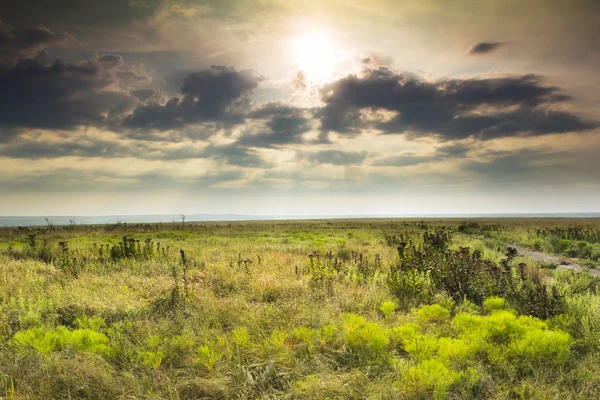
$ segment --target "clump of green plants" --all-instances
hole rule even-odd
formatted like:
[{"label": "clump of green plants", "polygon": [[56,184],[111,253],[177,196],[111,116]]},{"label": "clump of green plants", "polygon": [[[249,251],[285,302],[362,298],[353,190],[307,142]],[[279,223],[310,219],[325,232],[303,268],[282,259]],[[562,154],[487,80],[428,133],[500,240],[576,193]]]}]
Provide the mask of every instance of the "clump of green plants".
[{"label": "clump of green plants", "polygon": [[108,357],[113,353],[107,336],[101,333],[88,329],[80,329],[70,330],[61,326],[53,329],[35,328],[15,333],[12,340],[15,347],[22,350],[33,349],[40,353],[45,354],[70,348],[77,351],[95,353]]},{"label": "clump of green plants", "polygon": [[464,382],[469,386],[473,386],[480,378],[478,374],[472,369],[468,369],[464,371],[456,371],[439,361],[434,359],[429,359],[421,362],[416,365],[409,368],[403,373],[402,382],[407,391],[414,395],[420,395],[435,399],[444,399],[448,398],[449,393],[452,388]]},{"label": "clump of green plants", "polygon": [[360,361],[367,362],[374,362],[381,361],[385,358],[386,352],[386,348],[390,341],[390,331],[375,322],[368,321],[363,317],[359,315],[350,313],[343,316],[343,326],[344,338],[350,350]]},{"label": "clump of green plants", "polygon": [[398,306],[395,302],[390,301],[386,301],[381,304],[381,305],[379,309],[382,313],[386,319],[390,319],[394,314],[395,311]]},{"label": "clump of green plants", "polygon": [[434,322],[439,323],[446,321],[450,318],[450,311],[443,307],[438,304],[434,304],[432,305],[426,305],[420,308],[417,312],[417,319],[420,321]]}]

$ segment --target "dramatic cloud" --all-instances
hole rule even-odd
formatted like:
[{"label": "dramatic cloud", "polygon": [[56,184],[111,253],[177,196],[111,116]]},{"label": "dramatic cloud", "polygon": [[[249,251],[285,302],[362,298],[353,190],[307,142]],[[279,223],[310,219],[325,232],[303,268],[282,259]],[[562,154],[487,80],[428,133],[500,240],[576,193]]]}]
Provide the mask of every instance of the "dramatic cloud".
[{"label": "dramatic cloud", "polygon": [[146,18],[155,14],[163,5],[163,0],[126,1],[120,0],[105,0],[101,1],[91,0],[62,0],[49,2],[36,0],[21,0],[14,2],[0,2],[0,13],[5,19],[21,26],[42,24],[51,22],[69,26],[78,25],[85,25],[102,26],[120,24]]},{"label": "dramatic cloud", "polygon": [[184,80],[181,91],[182,97],[173,97],[164,104],[155,102],[137,107],[124,121],[124,127],[140,129],[147,128],[162,130],[181,128],[187,124],[195,124],[208,121],[215,121],[234,124],[243,122],[243,114],[248,109],[250,102],[250,95],[262,79],[260,75],[250,70],[237,71],[233,68],[222,66],[213,66],[208,69],[190,74]]},{"label": "dramatic cloud", "polygon": [[54,33],[42,26],[34,26],[22,29],[16,28],[0,20],[0,63],[12,65],[20,59],[34,57],[47,48],[73,39],[67,32],[58,34]]},{"label": "dramatic cloud", "polygon": [[426,154],[420,154],[413,152],[404,152],[392,156],[384,157],[375,160],[372,164],[373,166],[404,167],[425,164],[453,159],[461,159],[466,158],[468,153],[479,146],[472,144],[468,145],[463,143],[456,143],[454,144],[446,145],[435,148],[434,152],[430,152]]},{"label": "dramatic cloud", "polygon": [[[549,193],[569,193],[572,202],[562,208],[577,208],[580,197],[570,194],[576,187],[587,188],[591,205],[598,198],[597,155],[600,148],[600,81],[597,73],[600,57],[600,2],[587,0],[550,0],[542,6],[537,2],[414,0],[408,2],[353,0],[342,2],[291,2],[283,0],[53,0],[0,1],[0,187],[0,213],[31,213],[28,204],[45,204],[50,211],[98,213],[98,204],[125,204],[123,212],[140,212],[139,200],[132,201],[134,191],[158,212],[184,198],[190,205],[189,213],[200,207],[235,212],[252,211],[269,198],[280,212],[294,213],[300,206],[322,211],[325,204],[340,213],[338,203],[355,213],[386,209],[397,213],[411,200],[417,212],[429,201],[435,213],[455,189],[459,206],[471,209],[473,200],[492,208],[489,193],[512,192],[547,185]],[[311,200],[311,192],[338,196],[327,200]],[[47,198],[66,192],[80,193],[58,201]],[[287,201],[277,200],[281,191],[292,194]],[[223,192],[233,194],[228,206]]]},{"label": "dramatic cloud", "polygon": [[555,87],[544,86],[539,77],[533,75],[480,79],[451,79],[429,82],[409,75],[396,73],[386,67],[367,71],[361,76],[352,75],[329,84],[320,89],[321,100],[325,105],[320,111],[323,131],[335,131],[343,134],[354,135],[367,128],[376,129],[388,134],[436,135],[445,140],[460,139],[472,136],[483,139],[519,135],[536,135],[584,130],[594,128],[596,124],[584,120],[573,114],[556,108],[562,102],[569,99]]},{"label": "dramatic cloud", "polygon": [[490,53],[496,50],[502,46],[504,44],[501,42],[480,42],[476,44],[469,50],[469,54],[483,54]]},{"label": "dramatic cloud", "polygon": [[303,134],[311,129],[311,119],[306,115],[310,111],[300,108],[291,106],[281,103],[269,103],[247,115],[248,119],[263,121],[267,131],[243,136],[238,142],[239,145],[250,147],[271,147],[295,143],[301,143]]},{"label": "dramatic cloud", "polygon": [[435,155],[418,155],[412,152],[408,152],[397,155],[376,160],[373,164],[375,166],[382,166],[403,167],[432,162],[439,161],[444,157],[439,157]]},{"label": "dramatic cloud", "polygon": [[263,160],[256,152],[240,146],[234,143],[229,145],[211,145],[204,149],[202,153],[203,157],[213,158],[219,160],[224,160],[227,164],[241,167],[252,168],[263,168],[268,167],[271,165]]},{"label": "dramatic cloud", "polygon": [[243,171],[238,170],[201,172],[187,176],[180,176],[168,172],[155,170],[139,173],[129,173],[116,171],[108,169],[92,169],[84,171],[74,168],[58,168],[50,171],[39,172],[34,175],[20,175],[18,180],[8,179],[4,176],[0,177],[0,184],[8,190],[26,193],[101,193],[109,191],[145,192],[149,190],[180,190],[184,188],[188,190],[197,190],[206,189],[227,182],[241,179],[245,176]]},{"label": "dramatic cloud", "polygon": [[362,164],[366,158],[368,153],[366,151],[360,152],[348,152],[336,150],[324,150],[316,152],[305,154],[305,158],[318,164],[348,165],[353,165]]},{"label": "dramatic cloud", "polygon": [[24,128],[71,129],[81,125],[101,125],[112,120],[116,120],[136,106],[137,100],[127,92],[118,87],[118,80],[115,75],[123,63],[120,57],[94,55],[90,60],[77,63],[70,63],[59,60],[47,65],[41,58],[20,60],[15,67],[0,72],[0,127],[11,128]]},{"label": "dramatic cloud", "polygon": [[521,182],[530,182],[533,184],[546,184],[561,181],[565,178],[560,176],[561,168],[557,168],[557,162],[560,158],[566,156],[564,152],[544,148],[532,149],[527,148],[510,151],[489,151],[485,152],[482,160],[472,160],[466,163],[463,167],[465,171],[473,173],[479,176],[483,179],[487,179],[494,184],[499,184]]}]

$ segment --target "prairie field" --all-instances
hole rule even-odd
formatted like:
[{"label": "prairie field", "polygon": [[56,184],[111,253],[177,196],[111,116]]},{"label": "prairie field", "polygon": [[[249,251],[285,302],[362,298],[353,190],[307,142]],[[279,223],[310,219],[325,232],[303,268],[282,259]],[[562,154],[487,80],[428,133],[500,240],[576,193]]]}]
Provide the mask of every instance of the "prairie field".
[{"label": "prairie field", "polygon": [[[600,279],[594,275],[600,262],[600,219],[372,219],[342,220],[334,220],[49,226],[34,228],[0,228],[0,399],[600,399]],[[550,257],[555,263],[522,254],[521,248]]]}]

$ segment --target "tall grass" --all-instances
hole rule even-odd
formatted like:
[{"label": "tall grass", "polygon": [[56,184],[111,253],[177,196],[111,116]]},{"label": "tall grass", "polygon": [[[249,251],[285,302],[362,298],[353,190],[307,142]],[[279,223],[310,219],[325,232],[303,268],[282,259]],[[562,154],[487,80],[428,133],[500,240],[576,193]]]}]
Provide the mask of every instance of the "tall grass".
[{"label": "tall grass", "polygon": [[0,229],[0,398],[35,398],[150,399],[247,398],[409,398],[414,399],[479,398],[599,398],[600,389],[600,282],[589,274],[541,270],[531,261],[513,255],[506,249],[506,237],[553,226],[545,221],[376,220],[317,221],[198,224],[194,223],[48,227],[37,229]]}]

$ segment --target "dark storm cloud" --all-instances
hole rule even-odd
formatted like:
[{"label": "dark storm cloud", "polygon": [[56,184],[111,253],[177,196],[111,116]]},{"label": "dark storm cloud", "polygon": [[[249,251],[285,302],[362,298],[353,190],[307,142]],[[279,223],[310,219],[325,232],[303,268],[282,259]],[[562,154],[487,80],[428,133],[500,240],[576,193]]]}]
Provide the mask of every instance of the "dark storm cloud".
[{"label": "dark storm cloud", "polygon": [[238,71],[233,68],[222,66],[213,66],[208,69],[190,74],[184,79],[180,97],[174,97],[164,104],[154,103],[142,105],[136,108],[132,114],[124,120],[123,125],[128,128],[141,129],[151,128],[160,130],[177,129],[189,124],[195,124],[207,121],[216,121],[231,124],[244,122],[243,115],[250,103],[249,96],[263,78],[254,72],[249,70]]},{"label": "dark storm cloud", "polygon": [[21,139],[14,140],[0,147],[0,156],[9,156],[13,158],[41,159],[46,158],[56,158],[70,156],[89,158],[103,157],[114,158],[118,158],[138,155],[135,150],[123,145],[113,142],[109,142],[101,140],[90,140],[75,142],[60,141],[56,142],[29,141]]},{"label": "dark storm cloud", "polygon": [[373,162],[373,166],[388,166],[399,167],[412,166],[420,164],[428,163],[441,160],[444,157],[418,155],[414,153],[402,153],[402,154],[385,158],[379,159]]},{"label": "dark storm cloud", "polygon": [[203,147],[191,146],[162,146],[146,141],[129,142],[118,140],[107,140],[97,136],[92,137],[80,136],[68,138],[57,138],[53,140],[31,139],[17,137],[4,143],[0,142],[0,156],[8,156],[12,158],[37,159],[50,159],[71,156],[85,158],[134,158],[148,160],[173,161],[179,161],[197,159],[211,159],[218,160],[233,166],[257,168],[269,168],[273,166],[264,160],[256,151],[240,146],[235,143],[226,145],[215,145],[211,144]]},{"label": "dark storm cloud", "polygon": [[33,0],[19,0],[17,1],[6,1],[0,2],[0,13],[6,21],[21,26],[36,25],[54,23],[63,26],[108,26],[126,23],[146,18],[155,14],[164,4],[164,0],[141,0],[137,1],[115,0],[61,0],[55,1]]},{"label": "dark storm cloud", "polygon": [[155,25],[168,18],[175,19],[187,19],[193,16],[199,16],[234,22],[247,20],[248,18],[267,11],[274,11],[273,2],[261,0],[58,0],[54,1],[40,0],[8,0],[0,2],[0,16],[8,23],[18,26],[32,26],[43,25],[55,29],[66,29],[77,32],[80,37],[92,39],[96,36],[99,29],[106,31],[133,25],[145,25],[142,31],[149,41],[155,39],[160,36]]},{"label": "dark storm cloud", "polygon": [[565,170],[556,159],[569,154],[564,152],[549,150],[551,149],[524,149],[508,151],[488,151],[484,160],[474,160],[469,162],[462,167],[465,171],[477,174],[487,179],[495,184],[518,181],[522,182],[529,181],[539,183],[547,183],[556,182],[560,179],[562,179],[560,169]]},{"label": "dark storm cloud", "polygon": [[502,46],[503,46],[503,42],[480,42],[471,47],[470,51],[469,49],[469,54],[483,54],[490,53],[496,50]]},{"label": "dark storm cloud", "polygon": [[442,146],[436,149],[437,153],[450,157],[462,157],[466,155],[473,147],[460,143],[456,143],[458,144],[454,144]]},{"label": "dark storm cloud", "polygon": [[12,65],[20,59],[25,58],[31,58],[36,56],[42,51],[49,47],[74,39],[67,33],[55,33],[42,26],[32,26],[21,29],[12,26],[0,20],[0,63]]},{"label": "dark storm cloud", "polygon": [[302,134],[311,130],[311,120],[306,116],[307,110],[300,108],[287,105],[283,103],[269,103],[246,115],[248,119],[263,120],[267,131],[251,135],[246,135],[238,140],[238,145],[249,147],[262,147],[269,148],[287,144],[302,143]]},{"label": "dark storm cloud", "polygon": [[136,89],[131,91],[131,94],[135,97],[142,101],[146,101],[150,99],[150,98],[154,98],[158,100],[160,99],[162,95],[161,92],[155,89]]},{"label": "dark storm cloud", "polygon": [[26,193],[102,193],[115,191],[122,192],[144,192],[156,190],[162,191],[171,189],[176,190],[205,189],[225,182],[238,180],[244,177],[244,172],[239,170],[227,171],[209,171],[193,176],[182,177],[170,175],[161,171],[155,171],[126,175],[112,171],[82,170],[74,168],[58,168],[44,172],[38,172],[33,175],[25,175],[15,179],[5,176],[0,176],[0,184],[5,190]]},{"label": "dark storm cloud", "polygon": [[[569,99],[555,87],[544,86],[539,77],[532,75],[483,79],[452,79],[429,82],[409,75],[396,73],[386,68],[365,71],[363,76],[352,75],[326,85],[319,90],[324,107],[319,111],[323,131],[335,131],[353,136],[366,128],[374,128],[388,134],[439,135],[442,140],[463,139],[471,136],[483,139],[528,134],[537,135],[586,130],[598,126],[566,111],[556,111],[551,107]],[[391,114],[390,118],[375,120],[364,117],[364,110],[383,110]]]},{"label": "dark storm cloud", "polygon": [[70,63],[59,60],[47,65],[41,58],[21,60],[13,67],[0,72],[0,126],[10,128],[22,127],[56,129],[71,129],[80,125],[101,125],[108,121],[119,118],[122,114],[131,111],[138,101],[127,92],[119,89],[115,73],[123,61],[118,58],[107,56],[94,56],[88,61]]},{"label": "dark storm cloud", "polygon": [[473,144],[469,145],[461,143],[447,145],[438,147],[433,154],[425,155],[421,155],[411,152],[407,152],[396,155],[375,160],[372,165],[377,166],[387,166],[402,167],[423,164],[451,159],[464,158],[470,150],[479,146]]},{"label": "dark storm cloud", "polygon": [[227,164],[240,167],[265,168],[272,166],[264,160],[255,152],[251,150],[234,143],[227,145],[211,145],[202,151],[202,156],[219,160],[224,160]]},{"label": "dark storm cloud", "polygon": [[311,161],[320,164],[347,165],[358,165],[363,163],[366,158],[368,153],[366,151],[358,152],[351,152],[335,150],[324,150],[311,153],[306,153],[302,156]]}]

